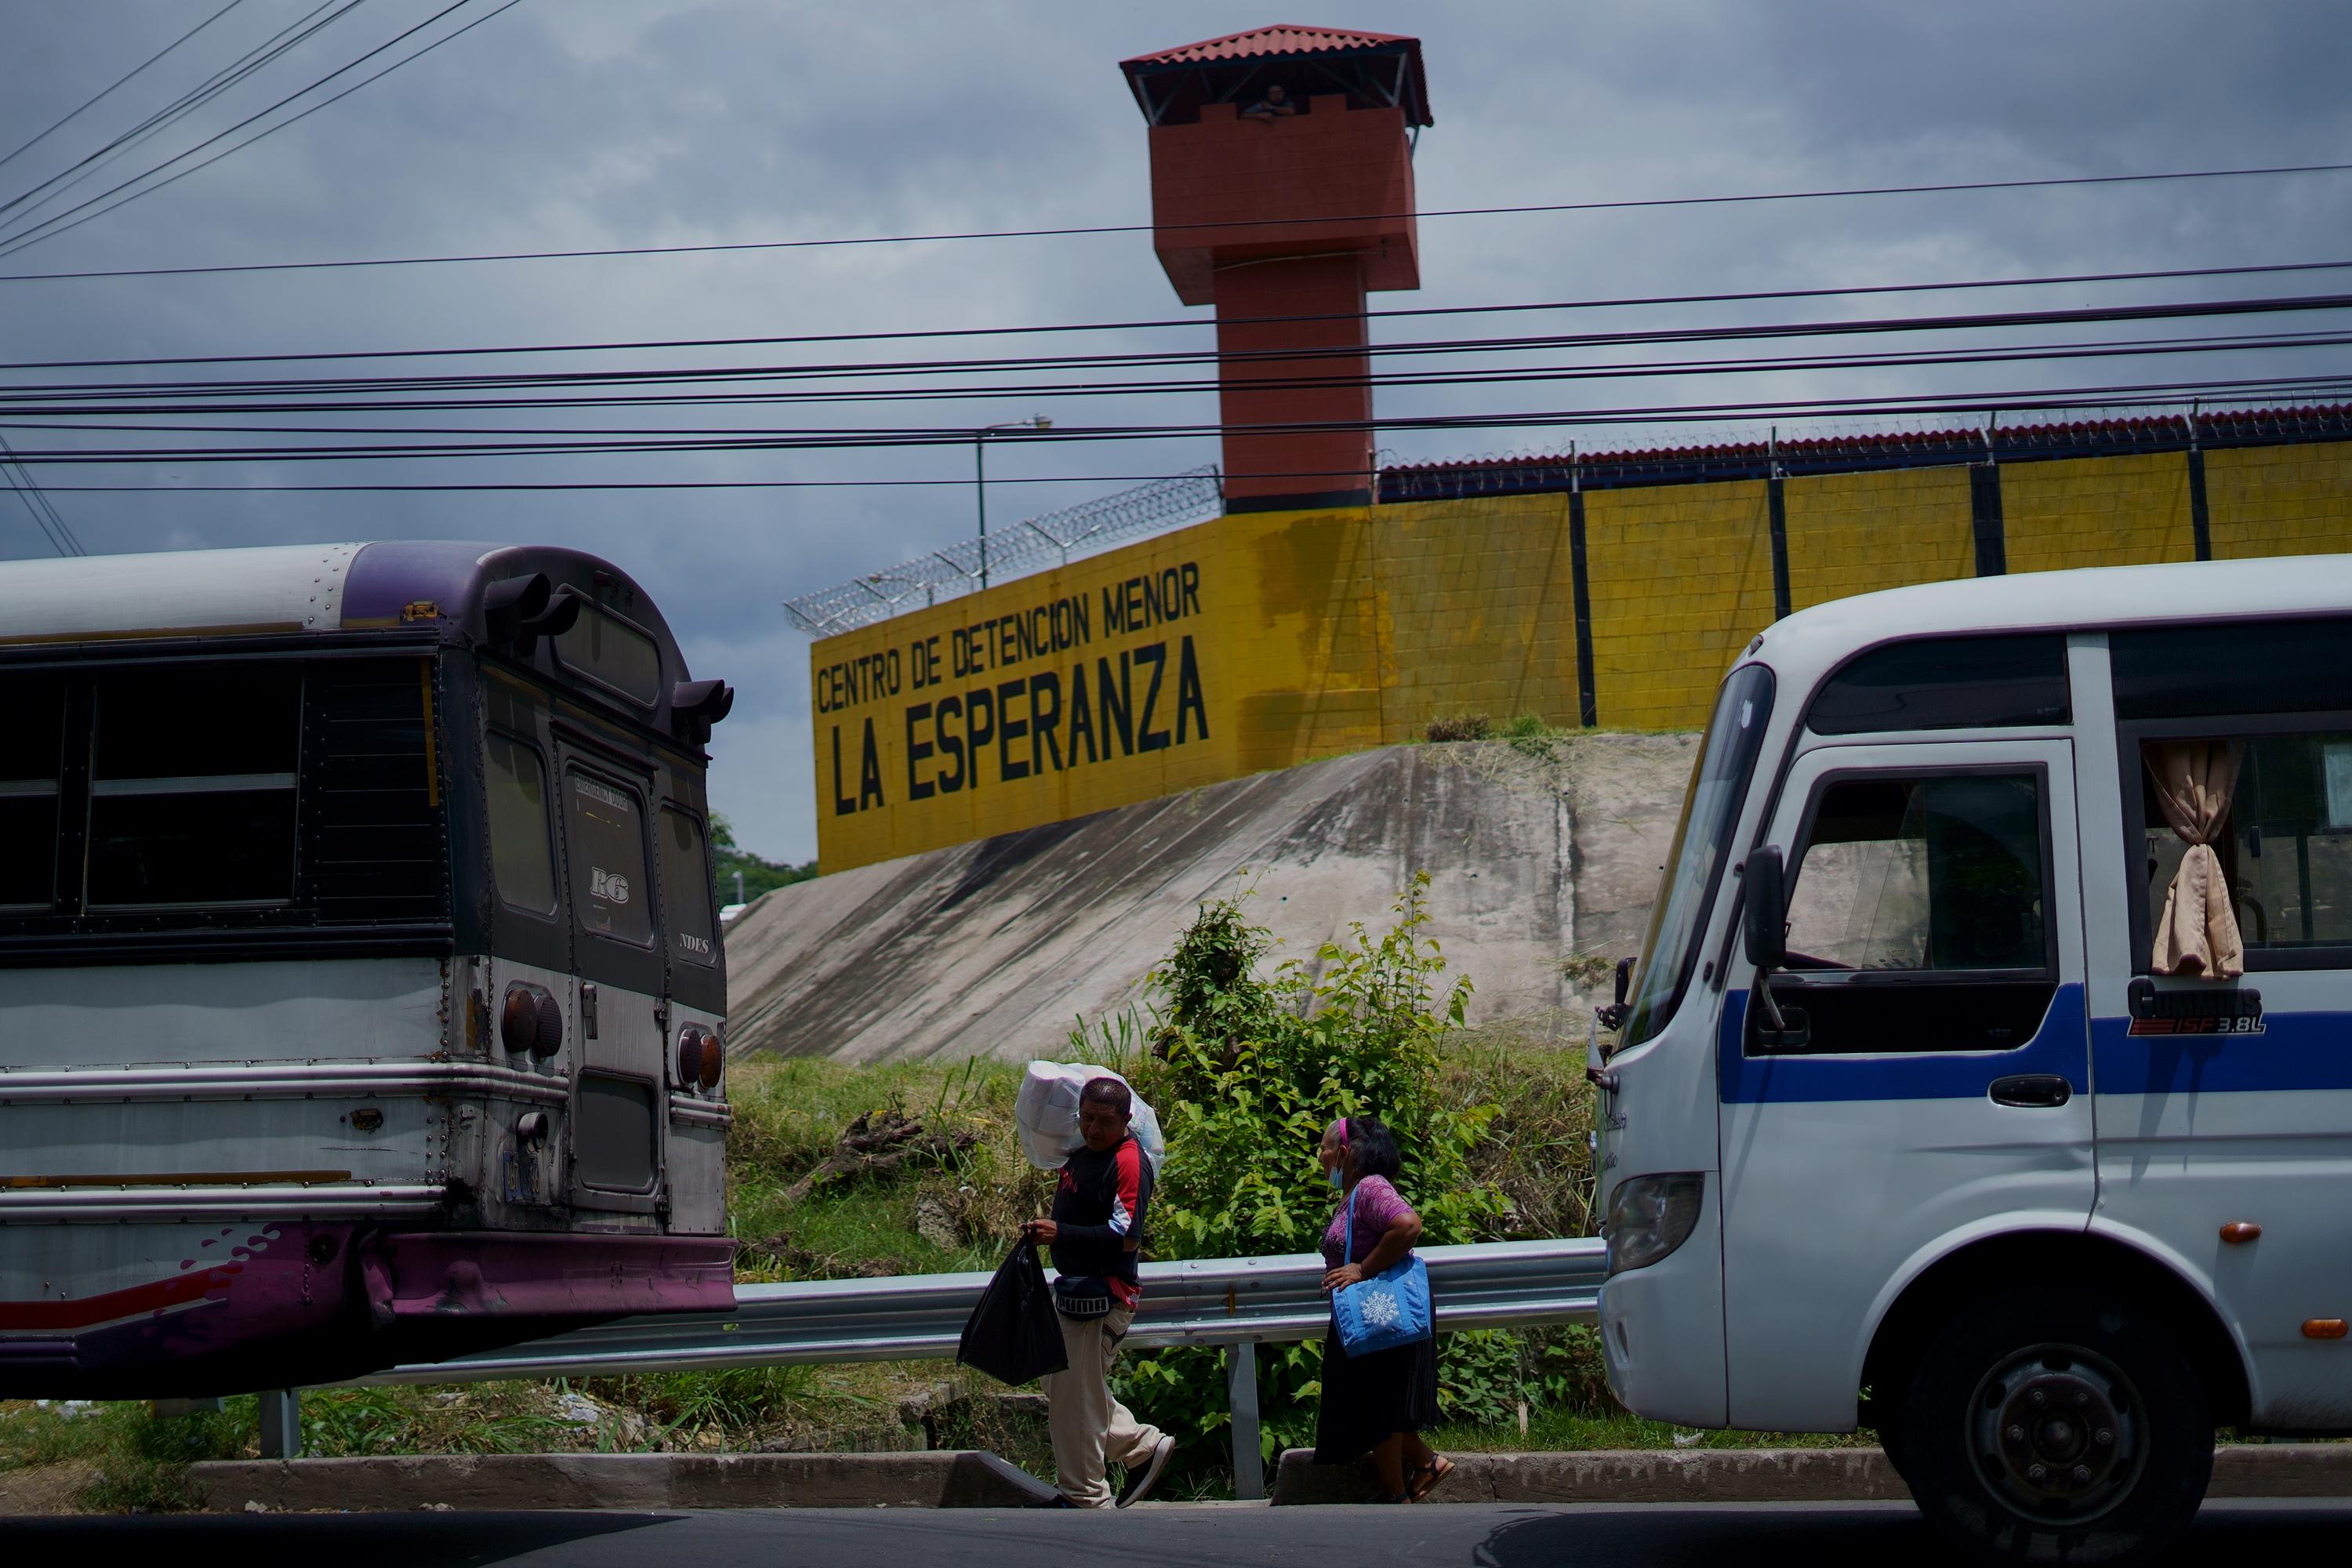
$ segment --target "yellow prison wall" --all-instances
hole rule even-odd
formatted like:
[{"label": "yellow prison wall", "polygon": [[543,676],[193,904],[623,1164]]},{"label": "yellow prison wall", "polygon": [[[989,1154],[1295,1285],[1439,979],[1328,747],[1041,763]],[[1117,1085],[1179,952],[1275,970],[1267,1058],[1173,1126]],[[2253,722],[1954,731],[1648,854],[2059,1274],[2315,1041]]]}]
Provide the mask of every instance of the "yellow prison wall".
[{"label": "yellow prison wall", "polygon": [[[1692,728],[1703,723],[1722,670],[1776,610],[1769,481],[1743,479],[1587,490],[1581,497],[1592,669],[1579,670],[1570,517],[1579,499],[1561,492],[1231,515],[816,642],[811,652],[820,866],[830,871],[1056,822],[1267,769],[1418,736],[1435,717],[1532,713],[1573,725],[1587,676],[1608,728]],[[1969,468],[1956,465],[1792,477],[1780,481],[1790,607],[1902,584],[1974,574],[1978,561]],[[2188,455],[2170,453],[2004,463],[1997,488],[2011,572],[2191,558]],[[2211,553],[2221,558],[2352,549],[2352,444],[2334,441],[2204,453]]]}]

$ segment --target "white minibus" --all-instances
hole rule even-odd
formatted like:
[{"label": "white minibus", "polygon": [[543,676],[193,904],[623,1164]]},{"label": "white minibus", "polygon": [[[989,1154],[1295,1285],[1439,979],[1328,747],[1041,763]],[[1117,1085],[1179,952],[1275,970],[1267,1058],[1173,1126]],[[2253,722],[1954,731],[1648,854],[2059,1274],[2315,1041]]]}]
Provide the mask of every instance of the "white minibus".
[{"label": "white minibus", "polygon": [[1597,1099],[1596,1161],[1610,1259],[1600,1314],[1612,1387],[1634,1412],[1693,1426],[1830,1432],[1873,1426],[1928,1518],[1980,1559],[2131,1562],[2159,1552],[2201,1502],[2219,1427],[2264,1434],[2352,1433],[2352,556],[2056,572],[1916,586],[1822,605],[1781,620],[1749,643],[1720,687],[1639,964],[1621,978]]}]

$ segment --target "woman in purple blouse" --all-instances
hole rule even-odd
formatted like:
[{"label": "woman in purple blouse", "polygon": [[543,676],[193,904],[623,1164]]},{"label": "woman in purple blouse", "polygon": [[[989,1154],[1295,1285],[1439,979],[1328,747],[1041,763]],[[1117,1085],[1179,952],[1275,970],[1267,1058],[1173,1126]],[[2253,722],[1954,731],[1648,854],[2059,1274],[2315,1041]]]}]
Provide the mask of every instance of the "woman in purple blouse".
[{"label": "woman in purple blouse", "polygon": [[[1434,1337],[1350,1358],[1339,1344],[1335,1325],[1325,1336],[1315,1459],[1319,1464],[1353,1463],[1370,1454],[1383,1502],[1420,1501],[1452,1472],[1454,1465],[1428,1447],[1418,1433],[1435,1427],[1439,1418]],[[1360,1282],[1408,1258],[1423,1231],[1422,1220],[1392,1184],[1402,1163],[1393,1135],[1376,1117],[1360,1116],[1337,1120],[1327,1129],[1317,1154],[1327,1176],[1345,1194],[1322,1238],[1327,1292]],[[1351,1262],[1347,1232],[1351,1200],[1354,1230]]]}]

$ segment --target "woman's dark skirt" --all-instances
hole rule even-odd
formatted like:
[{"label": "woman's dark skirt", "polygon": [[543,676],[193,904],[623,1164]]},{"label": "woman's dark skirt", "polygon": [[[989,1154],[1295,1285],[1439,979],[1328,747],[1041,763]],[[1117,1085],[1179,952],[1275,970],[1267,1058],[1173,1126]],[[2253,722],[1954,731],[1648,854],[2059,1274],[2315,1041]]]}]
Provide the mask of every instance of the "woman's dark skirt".
[{"label": "woman's dark skirt", "polygon": [[1319,1464],[1349,1464],[1396,1433],[1432,1430],[1439,1422],[1437,1363],[1434,1337],[1352,1358],[1341,1347],[1335,1330],[1327,1330],[1321,1371],[1321,1402],[1318,1419],[1315,1461]]}]

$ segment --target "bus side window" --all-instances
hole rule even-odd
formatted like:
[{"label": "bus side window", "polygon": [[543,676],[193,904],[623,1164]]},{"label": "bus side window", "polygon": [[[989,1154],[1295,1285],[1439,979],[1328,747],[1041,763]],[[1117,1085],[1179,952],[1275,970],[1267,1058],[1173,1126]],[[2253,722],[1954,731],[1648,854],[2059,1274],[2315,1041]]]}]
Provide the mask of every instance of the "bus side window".
[{"label": "bus side window", "polygon": [[1886,971],[2023,970],[2042,968],[2047,963],[2038,775],[1960,775],[1845,779],[1832,784],[1822,795],[1790,897],[1788,942],[1793,967]]},{"label": "bus side window", "polygon": [[487,734],[485,752],[488,823],[495,883],[501,900],[517,909],[543,915],[555,909],[554,868],[550,843],[545,768],[536,750],[522,742],[494,730]]},{"label": "bus side window", "polygon": [[[2146,911],[2151,931],[2160,924],[2168,891],[2190,845],[2188,832],[2200,832],[2214,847],[2248,955],[2288,950],[2352,949],[2352,731],[2317,731],[2146,740],[2141,744],[2142,820],[2146,841]],[[2212,825],[2206,828],[2185,799],[2168,811],[2158,786],[2157,773],[2169,763],[2175,772],[2194,761],[2210,782]],[[2314,951],[2304,961],[2352,965],[2352,953],[2330,955]],[[2179,814],[2189,831],[2177,830],[2171,817]]]},{"label": "bus side window", "polygon": [[634,792],[573,767],[566,773],[566,823],[572,906],[582,930],[641,947],[651,946],[653,932],[650,886],[646,874],[642,806]]},{"label": "bus side window", "polygon": [[682,961],[709,965],[716,957],[712,928],[711,883],[702,824],[682,809],[666,804],[661,810],[658,840],[665,928],[669,933],[674,955]]},{"label": "bus side window", "polygon": [[10,744],[0,748],[0,909],[48,910],[56,897],[59,785],[63,752],[64,681],[56,675],[37,674],[11,678],[0,685],[14,726]]},{"label": "bus side window", "polygon": [[[2038,770],[2015,773],[1936,772],[1832,776],[1817,791],[1790,897],[1786,965],[1765,980],[1780,1006],[1801,1008],[1809,1026],[1799,1048],[1812,1053],[1946,1052],[2012,1049],[2032,1037],[2057,989],[2056,952],[2050,926],[2043,774]],[[1752,1033],[1749,1050],[1782,1048]]]},{"label": "bus side window", "polygon": [[87,889],[91,909],[283,903],[293,898],[296,863],[297,769],[301,736],[301,668],[289,662],[105,671],[96,677]]}]

